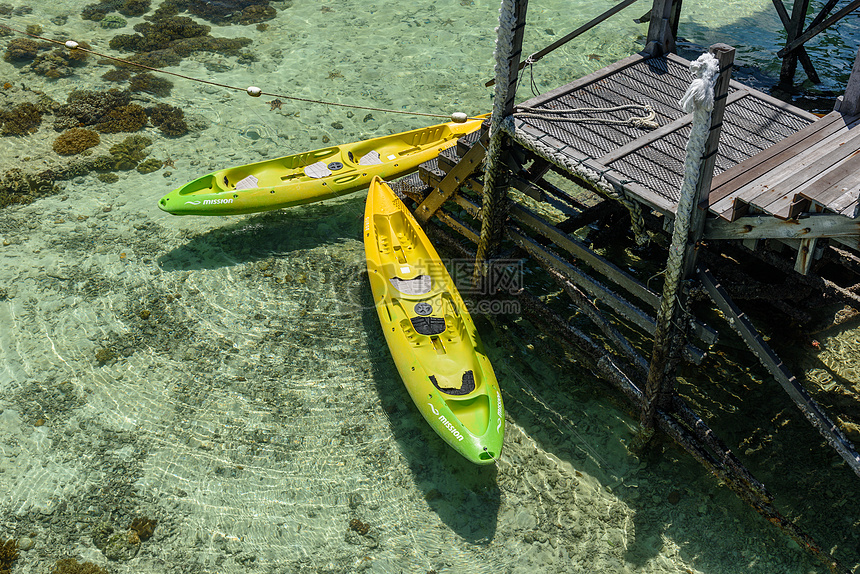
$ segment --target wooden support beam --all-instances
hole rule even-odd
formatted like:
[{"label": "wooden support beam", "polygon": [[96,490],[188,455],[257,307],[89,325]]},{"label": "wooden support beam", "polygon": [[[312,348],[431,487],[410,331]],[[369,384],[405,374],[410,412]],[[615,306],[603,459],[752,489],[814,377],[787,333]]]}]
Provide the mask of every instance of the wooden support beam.
[{"label": "wooden support beam", "polygon": [[[575,258],[581,261],[603,276],[639,299],[655,310],[660,306],[660,296],[638,281],[633,277],[604,258],[595,253],[579,241],[555,227],[550,225],[538,216],[520,204],[511,206],[511,216],[514,221],[531,229],[552,242]],[[708,346],[717,343],[718,333],[706,324],[696,320],[691,327],[696,336]]]},{"label": "wooden support beam", "polygon": [[829,15],[832,10],[840,0],[828,0],[826,4],[822,8],[818,15],[816,15],[810,23],[808,29],[815,27],[821,23]]},{"label": "wooden support beam", "polygon": [[678,23],[681,8],[682,0],[654,0],[649,19],[649,27],[646,39],[646,49],[653,56],[657,56],[671,52],[675,52],[676,48],[675,42],[677,37]]},{"label": "wooden support beam", "polygon": [[840,113],[847,115],[855,115],[860,113],[860,48],[858,50],[845,91],[844,95],[839,97],[836,108]]},{"label": "wooden support beam", "polygon": [[[825,20],[816,25],[811,27],[802,33],[798,33],[794,38],[789,37],[786,47],[777,52],[777,56],[785,58],[792,51],[801,46],[816,35],[860,7],[860,0],[853,0],[849,4]],[[808,5],[808,0],[805,0],[805,5]],[[796,4],[800,1],[801,0],[796,0]],[[801,20],[801,29],[803,24]]]},{"label": "wooden support beam", "polygon": [[819,13],[810,23],[810,28],[816,26],[824,21],[824,20],[840,0],[828,0],[828,2],[824,5]]},{"label": "wooden support beam", "polygon": [[554,269],[548,268],[548,272],[562,287],[579,310],[589,318],[592,322],[612,344],[629,362],[638,372],[639,376],[647,375],[648,363],[632,345],[598,308],[596,304],[572,282]]},{"label": "wooden support beam", "polygon": [[653,333],[655,326],[654,320],[641,310],[616,294],[603,284],[587,275],[557,255],[545,250],[542,246],[526,235],[517,231],[510,229],[508,235],[517,245],[532,256],[538,261],[562,273],[577,285],[593,296],[601,299],[620,316],[634,324],[646,332]]},{"label": "wooden support beam", "polygon": [[818,239],[816,238],[807,238],[799,241],[798,252],[795,265],[795,271],[803,275],[807,275],[814,259],[815,250]]},{"label": "wooden support beam", "polygon": [[[803,68],[812,83],[820,83],[820,79],[817,74],[810,58],[804,47],[802,45],[796,49],[796,55]],[[788,30],[791,25],[791,17],[788,13],[782,1],[783,0],[773,0],[773,3],[785,29]]]},{"label": "wooden support beam", "polygon": [[731,222],[721,218],[707,220],[703,237],[708,240],[787,239],[800,239],[842,237],[853,237],[855,246],[860,248],[857,242],[860,238],[860,221],[843,216],[822,213],[809,215],[800,219],[784,220],[767,215],[760,215],[743,217]]},{"label": "wooden support beam", "polygon": [[[543,178],[538,182],[545,192],[544,200],[548,202],[561,212],[570,217],[577,217],[591,208],[579,198],[574,197],[569,193]],[[585,189],[591,189],[586,181],[571,174],[565,173],[560,174]]]},{"label": "wooden support beam", "polygon": [[735,455],[709,427],[706,422],[687,405],[682,398],[676,395],[672,402],[672,413],[685,424],[698,439],[712,451],[717,459],[721,463],[737,477],[749,494],[763,502],[772,503],[774,498],[764,485],[749,472]]},{"label": "wooden support beam", "polygon": [[[561,273],[579,287],[592,296],[599,299],[622,318],[637,326],[645,332],[653,335],[657,326],[654,319],[598,281],[578,269],[557,255],[549,251],[529,237],[509,226],[507,236],[542,265],[553,269]],[[705,356],[703,351],[688,343],[681,351],[686,359],[696,364],[701,364]]]},{"label": "wooden support beam", "polygon": [[536,185],[552,167],[551,163],[541,158],[539,158],[535,163],[531,170],[522,170],[516,175],[511,176],[510,181],[511,186],[532,198],[539,201],[545,201],[545,195],[541,189]]},{"label": "wooden support beam", "polygon": [[[788,24],[785,29],[787,33],[787,45],[790,45],[802,32],[805,21],[806,14],[810,0],[794,0],[791,16]],[[784,53],[780,76],[780,86],[784,89],[789,89],[793,83],[793,79],[795,74],[797,63],[797,53],[792,51]]]},{"label": "wooden support beam", "polygon": [[440,209],[435,214],[439,220],[455,231],[476,244],[479,240],[479,233],[469,225],[445,211]]},{"label": "wooden support beam", "polygon": [[716,305],[724,315],[730,324],[741,336],[763,365],[767,368],[806,417],[856,474],[860,477],[860,456],[853,445],[827,416],[821,408],[763,339],[754,326],[747,315],[736,306],[722,286],[707,269],[700,269],[698,274],[700,280]]},{"label": "wooden support beam", "polygon": [[646,12],[641,16],[632,20],[636,23],[640,23],[638,24],[650,22],[652,10],[650,7],[647,12]]},{"label": "wooden support beam", "polygon": [[533,229],[550,240],[573,256],[599,272],[614,283],[620,286],[653,309],[659,307],[659,295],[646,287],[624,271],[605,259],[596,254],[579,241],[549,225],[532,212],[523,206],[517,204],[511,207],[511,215],[514,220],[521,224]]}]

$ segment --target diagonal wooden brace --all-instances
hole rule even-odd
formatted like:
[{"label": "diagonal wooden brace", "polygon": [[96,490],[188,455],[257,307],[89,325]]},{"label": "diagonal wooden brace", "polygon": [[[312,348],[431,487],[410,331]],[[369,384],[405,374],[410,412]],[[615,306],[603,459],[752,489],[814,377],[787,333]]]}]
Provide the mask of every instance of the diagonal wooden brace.
[{"label": "diagonal wooden brace", "polygon": [[706,268],[700,267],[697,270],[699,279],[715,304],[730,324],[735,329],[762,364],[774,377],[806,417],[856,474],[860,477],[860,455],[852,443],[843,433],[838,426],[831,421],[825,412],[809,394],[780,358],[763,339],[746,313],[739,309],[723,287]]},{"label": "diagonal wooden brace", "polygon": [[[802,44],[793,49],[798,59],[811,82],[818,84],[820,79],[807,52]],[[789,31],[792,27],[791,17],[786,9],[782,0],[773,0],[773,3],[787,33],[791,35]],[[788,55],[787,51],[784,49],[778,53],[779,57],[783,58]]]},{"label": "diagonal wooden brace", "polygon": [[480,167],[486,153],[485,143],[483,139],[476,143],[446,175],[440,182],[437,187],[432,190],[425,199],[416,209],[414,213],[415,217],[422,223],[426,222],[451,196],[464,182],[471,175]]}]

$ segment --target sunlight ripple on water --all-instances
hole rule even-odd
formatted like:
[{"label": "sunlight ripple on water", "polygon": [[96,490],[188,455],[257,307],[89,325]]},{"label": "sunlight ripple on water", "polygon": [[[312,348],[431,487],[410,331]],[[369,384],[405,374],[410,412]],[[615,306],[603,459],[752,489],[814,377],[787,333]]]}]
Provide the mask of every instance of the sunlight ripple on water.
[{"label": "sunlight ripple on water", "polygon": [[[379,330],[365,274],[362,236],[363,193],[286,211],[221,218],[173,217],[157,209],[160,196],[213,170],[427,125],[425,118],[261,98],[172,77],[170,95],[134,92],[131,102],[149,109],[161,103],[183,110],[190,132],[172,137],[150,125],[139,132],[151,140],[139,153],[161,165],[150,173],[120,169],[68,173],[55,190],[0,210],[0,487],[0,541],[25,536],[36,543],[22,552],[11,572],[47,572],[66,555],[119,572],[500,572],[651,573],[824,572],[819,566],[676,447],[643,460],[627,451],[637,424],[599,380],[566,360],[555,361],[527,344],[540,336],[525,325],[517,335],[479,317],[479,326],[502,387],[507,413],[506,445],[498,465],[479,469],[462,460],[431,432],[408,399]],[[498,2],[489,0],[419,2],[286,0],[269,3],[275,18],[261,22],[209,22],[193,14],[218,39],[250,38],[251,43],[226,54],[193,50],[168,70],[241,88],[256,84],[268,92],[334,102],[435,113],[488,112]],[[0,136],[0,177],[67,169],[71,159],[54,152],[54,125],[71,91],[129,87],[102,77],[114,68],[96,57],[47,77],[34,72],[29,61],[0,60],[0,110],[26,99],[53,99],[33,133]],[[738,46],[739,59],[772,75],[782,36],[770,1],[717,1],[686,5],[680,35],[699,46],[722,40]],[[62,41],[71,38],[112,55],[111,38],[134,33],[163,1],[153,0],[144,17],[126,5],[125,26],[111,29],[79,14],[101,8],[116,16],[115,3],[7,1],[0,5],[0,22]],[[648,26],[632,22],[646,9],[643,2],[538,63],[536,86],[547,91],[639,50]],[[607,1],[532,1],[524,52],[533,53],[607,8]],[[856,341],[833,338],[817,374],[857,385]],[[830,524],[817,523],[815,535],[830,541],[839,530],[846,562],[856,565],[857,524],[856,502]],[[847,21],[812,57],[825,70],[850,66],[849,33],[857,24]],[[723,384],[760,385],[746,366],[725,360]],[[130,134],[106,132],[80,159],[106,156]],[[150,539],[138,520],[157,520]],[[33,47],[50,63],[51,46]],[[3,50],[20,35],[0,36]],[[248,14],[243,1],[230,18]],[[180,3],[216,7],[230,3]]]}]

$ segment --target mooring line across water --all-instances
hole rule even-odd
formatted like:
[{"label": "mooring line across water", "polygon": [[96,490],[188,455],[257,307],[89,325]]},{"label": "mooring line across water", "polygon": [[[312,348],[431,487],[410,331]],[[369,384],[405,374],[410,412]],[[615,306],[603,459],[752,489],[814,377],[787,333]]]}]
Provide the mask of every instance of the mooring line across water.
[{"label": "mooring line across water", "polygon": [[462,121],[480,118],[459,114],[438,114],[394,109],[335,102],[295,96],[264,91],[256,86],[249,86],[245,88],[198,78],[138,63],[99,52],[83,46],[78,41],[70,40],[63,42],[27,32],[1,23],[0,28],[61,46],[73,51],[80,51],[131,66],[196,82],[226,89],[244,92],[253,97],[267,96],[279,99],[281,98],[293,101],[361,110],[424,117],[451,119]]}]

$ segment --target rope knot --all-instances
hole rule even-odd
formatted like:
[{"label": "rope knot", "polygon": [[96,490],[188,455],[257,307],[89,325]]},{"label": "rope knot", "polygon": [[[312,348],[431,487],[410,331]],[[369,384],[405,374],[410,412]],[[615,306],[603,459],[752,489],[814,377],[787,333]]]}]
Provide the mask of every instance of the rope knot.
[{"label": "rope knot", "polygon": [[695,61],[690,63],[690,69],[693,79],[685,94],[679,102],[684,112],[689,113],[697,109],[709,112],[713,110],[714,102],[714,88],[719,72],[719,62],[712,54],[705,52]]},{"label": "rope knot", "polygon": [[645,116],[641,117],[633,117],[629,120],[631,126],[644,129],[655,129],[659,127],[659,125],[656,121],[656,113],[652,107],[646,104],[640,107],[647,112]]}]

